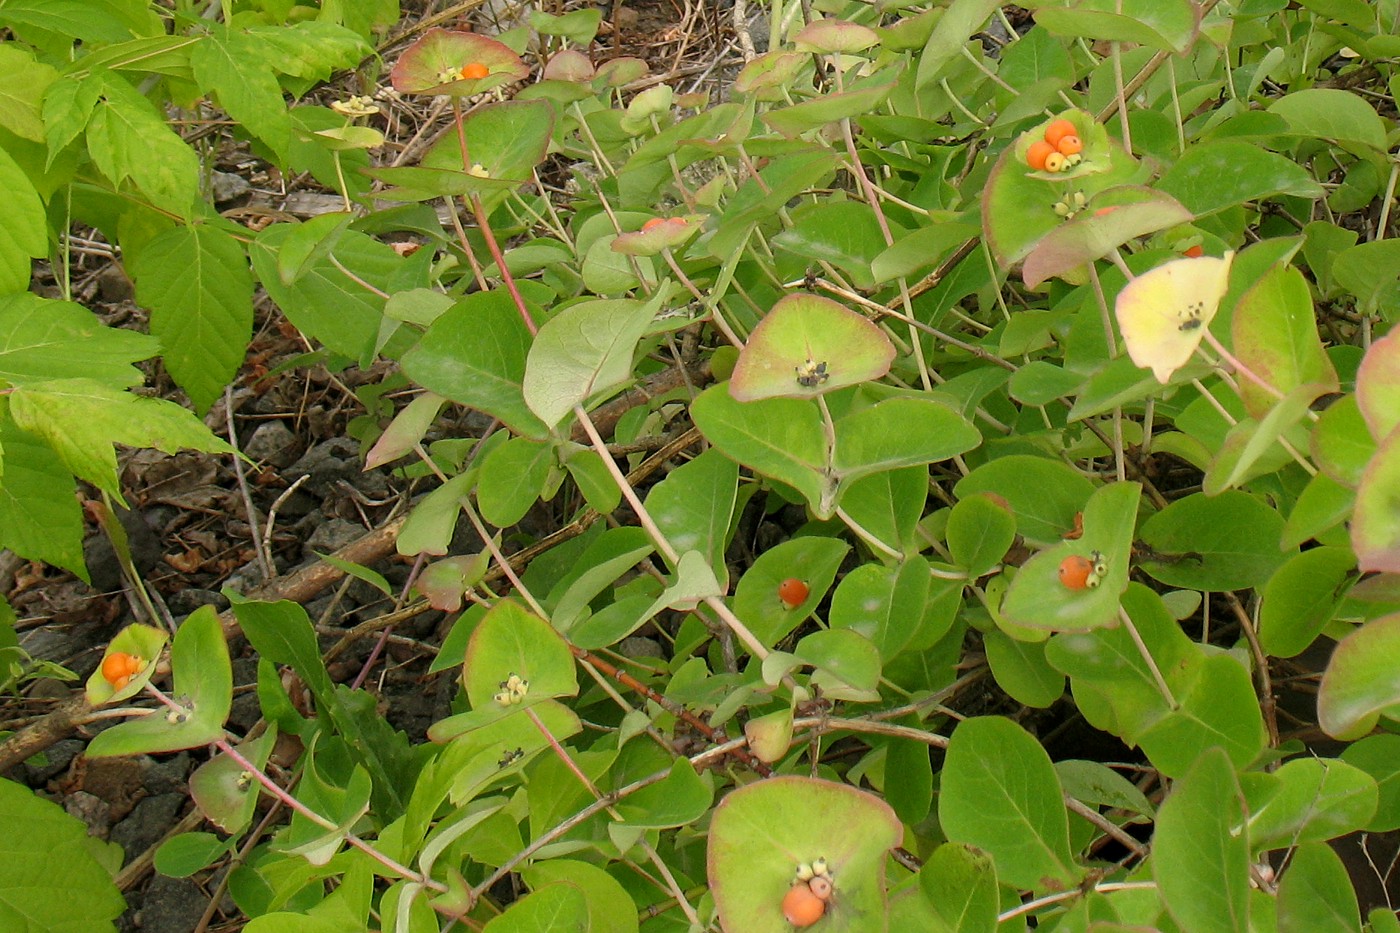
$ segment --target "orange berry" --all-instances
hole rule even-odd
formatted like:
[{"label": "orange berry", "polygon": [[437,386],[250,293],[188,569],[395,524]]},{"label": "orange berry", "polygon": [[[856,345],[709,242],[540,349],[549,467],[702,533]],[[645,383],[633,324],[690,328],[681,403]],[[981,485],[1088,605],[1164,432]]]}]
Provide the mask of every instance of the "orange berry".
[{"label": "orange berry", "polygon": [[823,917],[826,909],[826,902],[822,899],[805,883],[797,883],[791,887],[782,900],[782,911],[787,922],[798,928],[810,927]]},{"label": "orange berry", "polygon": [[1183,255],[1190,258],[1198,258],[1204,255],[1203,248],[1199,243],[1188,248],[1183,251]]},{"label": "orange berry", "polygon": [[1053,147],[1057,148],[1061,139],[1068,136],[1077,134],[1077,129],[1071,121],[1064,118],[1060,118],[1051,122],[1044,131],[1044,140]]},{"label": "orange berry", "polygon": [[1066,156],[1056,151],[1053,151],[1044,158],[1044,170],[1053,173],[1057,173],[1064,170],[1067,166],[1067,161]]},{"label": "orange berry", "polygon": [[1062,562],[1059,567],[1058,573],[1061,584],[1071,590],[1081,590],[1090,586],[1089,581],[1094,572],[1094,566],[1090,560],[1081,555],[1069,555]]},{"label": "orange berry", "polygon": [[103,659],[101,666],[102,677],[118,689],[124,688],[129,682],[131,677],[138,673],[144,665],[144,661],[138,657],[124,652],[112,652]]},{"label": "orange berry", "polygon": [[478,79],[486,77],[490,72],[488,66],[479,62],[472,62],[463,66],[460,72],[461,79]]},{"label": "orange berry", "polygon": [[789,578],[784,580],[779,584],[778,591],[779,598],[787,609],[791,610],[796,608],[807,600],[810,590],[808,584],[798,578]]},{"label": "orange berry", "polygon": [[658,217],[654,217],[649,219],[642,225],[641,230],[646,231],[654,229],[667,222],[665,219]]},{"label": "orange berry", "polygon": [[1026,154],[1026,163],[1035,170],[1045,170],[1047,158],[1056,151],[1052,144],[1041,140],[1031,144]]},{"label": "orange berry", "polygon": [[1061,137],[1055,144],[1057,151],[1066,156],[1080,153],[1083,149],[1083,145],[1081,139],[1076,135],[1071,134]]}]

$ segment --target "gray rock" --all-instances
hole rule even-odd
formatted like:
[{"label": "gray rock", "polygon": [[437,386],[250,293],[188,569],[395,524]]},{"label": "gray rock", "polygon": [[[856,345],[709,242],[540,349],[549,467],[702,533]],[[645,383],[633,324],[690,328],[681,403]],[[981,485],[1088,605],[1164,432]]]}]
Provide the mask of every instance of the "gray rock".
[{"label": "gray rock", "polygon": [[145,933],[188,933],[198,924],[208,903],[208,897],[197,883],[187,878],[178,879],[156,874],[145,892],[139,920],[139,928]]},{"label": "gray rock", "polygon": [[110,840],[122,846],[128,861],[135,858],[160,841],[177,820],[177,816],[187,797],[181,793],[164,793],[141,800],[127,817],[117,824],[111,831]]},{"label": "gray rock", "polygon": [[300,445],[296,436],[281,419],[261,423],[244,445],[244,453],[253,460],[266,463],[279,469],[287,467],[295,462],[300,451]]},{"label": "gray rock", "polygon": [[335,480],[349,480],[361,471],[361,466],[358,441],[347,437],[334,437],[314,446],[284,471],[284,478],[291,482],[305,475],[310,477],[308,484],[312,487],[309,491],[322,496]]},{"label": "gray rock", "polygon": [[313,551],[324,554],[333,552],[366,534],[364,528],[343,519],[332,519],[317,526],[305,543],[303,552],[308,559],[314,557]]}]

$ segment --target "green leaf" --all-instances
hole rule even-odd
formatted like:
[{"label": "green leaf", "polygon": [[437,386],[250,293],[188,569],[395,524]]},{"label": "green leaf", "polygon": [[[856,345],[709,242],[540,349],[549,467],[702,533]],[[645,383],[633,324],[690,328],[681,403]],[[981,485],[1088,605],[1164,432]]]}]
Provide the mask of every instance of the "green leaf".
[{"label": "green leaf", "polygon": [[636,904],[623,886],[602,868],[589,862],[567,859],[549,859],[536,862],[522,870],[522,875],[531,889],[538,890],[554,882],[566,881],[578,887],[585,894],[588,910],[588,933],[638,933],[638,925]]},{"label": "green leaf", "polygon": [[546,930],[562,933],[587,933],[589,913],[588,905],[583,891],[574,884],[564,881],[548,885],[515,901],[501,914],[495,917],[482,928],[483,933],[535,933]]},{"label": "green leaf", "polygon": [[713,782],[707,777],[702,778],[687,759],[679,758],[672,765],[666,779],[648,786],[618,803],[618,810],[628,825],[653,829],[678,827],[694,822],[706,814],[710,807],[713,796]]},{"label": "green leaf", "polygon": [[928,746],[922,742],[896,739],[886,746],[885,773],[895,779],[887,780],[884,788],[887,801],[902,821],[910,825],[920,825],[929,815],[933,797],[933,775]]},{"label": "green leaf", "polygon": [[1400,430],[1394,430],[1382,444],[1361,477],[1351,528],[1351,542],[1362,571],[1400,572],[1400,501],[1394,493],[1400,486]]},{"label": "green leaf", "polygon": [[[773,646],[811,614],[829,589],[843,560],[850,550],[850,545],[837,538],[807,536],[792,538],[763,551],[739,580],[735,591],[733,609],[745,621],[756,638],[766,646]],[[789,610],[778,596],[779,583],[788,578],[797,578],[809,587],[807,600]]]},{"label": "green leaf", "polygon": [[881,656],[877,647],[866,637],[849,629],[833,629],[815,632],[802,638],[793,649],[793,655],[800,661],[816,668],[811,682],[822,694],[833,699],[860,702],[874,702],[879,699],[878,687],[881,670]]},{"label": "green leaf", "polygon": [[977,468],[957,483],[953,490],[960,499],[979,492],[998,494],[1009,502],[1017,520],[1017,531],[1031,543],[1048,544],[1060,541],[1062,536],[1075,528],[1075,515],[1082,510],[1095,488],[1091,482],[1065,463],[1045,457],[1017,454],[995,459]]},{"label": "green leaf", "polygon": [[0,148],[0,187],[5,191],[9,205],[6,210],[6,223],[0,226],[0,293],[23,292],[28,289],[31,277],[31,258],[42,257],[48,252],[48,225],[44,204],[26,173],[4,149]]},{"label": "green leaf", "polygon": [[823,476],[827,456],[826,439],[820,413],[814,404],[807,400],[776,398],[744,403],[733,399],[726,382],[704,390],[691,404],[691,416],[708,441],[728,456],[757,472],[789,484],[800,492],[821,518],[829,518],[834,512],[834,485]]},{"label": "green leaf", "polygon": [[1368,832],[1386,832],[1400,827],[1400,737],[1392,733],[1378,733],[1353,742],[1343,750],[1341,757],[1344,762],[1366,772],[1378,783],[1378,793],[1376,812],[1365,828]]},{"label": "green leaf", "polygon": [[534,169],[545,158],[554,123],[553,107],[547,100],[503,101],[475,108],[463,121],[463,130],[469,146],[465,161],[457,132],[447,134],[425,154],[420,164],[423,168],[459,173],[478,165],[484,170],[486,179],[511,182],[483,197],[483,204],[489,209],[502,200],[510,190],[530,180]]},{"label": "green leaf", "polygon": [[998,685],[1017,701],[1027,706],[1042,709],[1047,708],[1064,693],[1065,677],[1046,662],[1046,643],[1016,640],[999,630],[984,633],[983,642],[989,666]]},{"label": "green leaf", "polygon": [[160,753],[202,746],[222,738],[232,699],[232,674],[228,651],[216,611],[210,606],[203,606],[188,617],[176,633],[170,650],[174,684],[171,699],[182,708],[178,711],[161,707],[140,718],[123,722],[98,734],[86,750],[89,757]]},{"label": "green leaf", "polygon": [[383,319],[384,293],[418,284],[395,281],[395,275],[405,263],[389,246],[355,231],[345,231],[327,256],[316,258],[291,285],[282,283],[278,270],[279,252],[296,227],[290,224],[274,224],[259,234],[249,251],[260,283],[296,328],[334,351],[359,360],[368,360],[377,346]]},{"label": "green leaf", "polygon": [[183,448],[221,453],[233,452],[227,443],[216,437],[189,411],[163,399],[143,397],[113,389],[89,379],[64,379],[33,383],[14,390],[10,396],[11,412],[20,427],[47,440],[72,472],[121,500],[113,443],[135,447],[153,447],[172,454]]},{"label": "green leaf", "polygon": [[[1001,614],[1015,625],[1031,629],[1082,630],[1117,624],[1120,596],[1128,585],[1130,560],[1141,485],[1123,482],[1101,486],[1083,507],[1083,535],[1079,540],[1063,541],[1037,553],[1021,567],[1001,606]],[[1096,552],[1106,569],[1094,588],[1071,589],[1062,583],[1058,572],[1065,560],[1079,557],[1093,561]]]},{"label": "green leaf", "polygon": [[33,53],[19,45],[11,43],[0,47],[0,124],[19,137],[37,142],[45,141],[45,128],[41,113],[45,92],[59,74],[51,65],[37,61]]},{"label": "green leaf", "polygon": [[45,299],[30,293],[0,297],[0,378],[14,385],[66,378],[88,378],[119,388],[140,385],[145,377],[133,364],[159,353],[159,342],[152,338],[132,331],[107,327],[91,312],[76,303]]},{"label": "green leaf", "polygon": [[794,882],[798,866],[826,859],[833,882],[833,896],[842,905],[825,916],[822,929],[834,933],[883,933],[886,927],[884,871],[887,851],[901,841],[901,824],[891,808],[877,797],[840,783],[801,777],[778,776],[733,790],[714,810],[708,841],[708,879],[723,928],[748,933],[792,933],[780,910],[783,897]]},{"label": "green leaf", "polygon": [[959,57],[970,38],[984,27],[991,16],[1001,5],[995,0],[953,0],[935,26],[919,57],[916,79],[916,87],[922,90],[944,75],[945,67]]},{"label": "green leaf", "polygon": [[894,82],[859,87],[839,92],[829,91],[817,97],[810,98],[789,106],[766,111],[761,118],[772,129],[790,138],[839,120],[858,116],[876,110],[896,86]]},{"label": "green leaf", "polygon": [[1278,897],[1278,933],[1356,933],[1360,928],[1360,914],[1356,895],[1346,868],[1337,853],[1330,847],[1320,842],[1300,846],[1292,852],[1288,865],[1279,884]]},{"label": "green leaf", "polygon": [[1259,620],[1259,640],[1266,654],[1282,658],[1294,657],[1310,646],[1334,615],[1356,574],[1356,559],[1349,549],[1336,547],[1316,547],[1294,555],[1275,572],[1263,589]]},{"label": "green leaf", "polygon": [[482,518],[496,527],[506,528],[516,524],[543,495],[549,477],[557,465],[554,448],[551,444],[522,437],[512,437],[486,455],[481,464],[477,493],[478,504]]},{"label": "green leaf", "polygon": [[850,275],[853,283],[862,288],[870,288],[874,283],[870,268],[883,244],[881,229],[870,207],[862,202],[845,201],[819,203],[800,207],[792,213],[793,225],[774,236],[771,242],[777,248],[817,262],[828,262]]},{"label": "green leaf", "polygon": [[920,635],[919,642],[930,641],[944,633],[920,633],[928,603],[931,577],[928,561],[915,554],[895,566],[867,563],[853,569],[843,577],[832,597],[828,621],[834,630],[848,629],[865,637],[875,645],[883,662],[889,662]]},{"label": "green leaf", "polygon": [[[1248,835],[1251,847],[1259,851],[1325,841],[1366,827],[1376,811],[1379,796],[1376,781],[1364,770],[1336,759],[1301,758],[1288,762],[1272,774],[1251,774],[1245,788],[1251,801]],[[1253,792],[1256,788],[1263,791],[1257,803]]]},{"label": "green leaf", "polygon": [[260,40],[242,31],[223,29],[209,34],[192,49],[190,57],[196,82],[204,93],[215,95],[223,110],[276,153],[281,160],[285,160],[291,137],[291,121],[273,70],[277,66]]},{"label": "green leaf", "polygon": [[1242,203],[1284,194],[1307,198],[1323,197],[1324,191],[1305,169],[1284,157],[1243,140],[1228,139],[1193,145],[1160,179],[1158,189],[1172,195],[1198,217],[1214,213]]},{"label": "green leaf", "polygon": [[[488,612],[474,632],[468,644],[463,674],[464,685],[474,710],[488,709],[492,706],[512,706],[519,702],[532,703],[552,697],[577,695],[578,689],[573,656],[567,644],[547,622],[510,600],[502,600]],[[522,699],[508,704],[497,703],[496,696],[506,689],[502,685],[513,674],[526,683],[521,687]]]},{"label": "green leaf", "polygon": [[1247,837],[1235,831],[1244,818],[1241,795],[1233,767],[1222,750],[1212,747],[1199,754],[1197,761],[1175,785],[1159,811],[1154,840],[1152,865],[1161,898],[1181,928],[1198,933],[1235,933],[1248,928],[1249,856]]},{"label": "green leaf", "polygon": [[1151,189],[1124,187],[1103,192],[1094,200],[1095,210],[1079,212],[1074,218],[1061,224],[1037,242],[1025,259],[1022,276],[1028,288],[1035,288],[1052,277],[1065,275],[1089,262],[1102,258],[1129,241],[1191,220],[1193,215],[1174,199]]},{"label": "green leaf", "polygon": [[546,322],[539,330],[529,351],[523,377],[522,390],[526,405],[552,430],[579,405],[592,397],[616,390],[632,378],[632,359],[638,341],[653,317],[650,307],[632,299],[584,301],[570,306]]},{"label": "green leaf", "polygon": [[1339,252],[1333,263],[1332,272],[1335,282],[1358,299],[1359,310],[1364,313],[1374,313],[1381,303],[1396,287],[1396,270],[1400,265],[1400,240],[1384,239],[1356,245]]},{"label": "green leaf", "polygon": [[1151,556],[1142,562],[1142,569],[1159,581],[1179,588],[1224,591],[1250,588],[1264,583],[1290,555],[1278,548],[1284,521],[1278,512],[1243,491],[1230,490],[1211,498],[1197,493],[1178,500],[1147,520],[1141,528],[1141,539],[1150,549]]},{"label": "green leaf", "polygon": [[1392,614],[1366,623],[1341,640],[1334,651],[1323,676],[1318,696],[1319,723],[1324,731],[1336,738],[1350,740],[1366,735],[1374,728],[1380,714],[1400,703],[1400,682],[1394,677],[1394,659],[1400,651],[1400,614]]},{"label": "green leaf", "polygon": [[166,839],[154,855],[154,867],[163,875],[176,878],[187,877],[211,865],[226,854],[231,848],[230,841],[220,840],[215,834],[206,832],[184,832]]},{"label": "green leaf", "polygon": [[[189,777],[189,790],[191,797],[207,819],[225,832],[236,835],[242,832],[252,820],[262,785],[245,770],[245,766],[225,753],[221,753],[198,767]],[[257,768],[262,769],[270,758],[278,733],[274,724],[254,739],[246,740],[238,746],[239,753]],[[214,853],[207,861],[188,869],[185,876],[205,867],[221,853]],[[172,874],[162,868],[163,873]]]},{"label": "green leaf", "polygon": [[[1320,341],[1309,286],[1301,273],[1293,266],[1274,266],[1239,299],[1231,324],[1234,354],[1262,378],[1285,396],[1304,385],[1316,386],[1315,396],[1339,389],[1337,375]],[[1277,396],[1242,378],[1238,387],[1247,410],[1256,418],[1263,418],[1277,402]]]},{"label": "green leaf", "polygon": [[928,495],[928,469],[921,465],[883,471],[853,481],[845,487],[841,497],[841,504],[846,515],[877,538],[906,553],[918,548],[918,527]]},{"label": "green leaf", "polygon": [[1016,531],[1014,518],[1006,503],[995,501],[990,494],[973,494],[959,500],[949,514],[946,534],[949,550],[954,562],[966,570],[970,579],[976,579],[991,571],[1001,562],[1014,541]]},{"label": "green leaf", "polygon": [[531,336],[511,297],[503,289],[467,295],[436,319],[417,345],[403,357],[404,370],[412,380],[432,391],[497,418],[517,433],[533,437],[544,437],[549,430],[527,406],[523,394],[523,382]]},{"label": "green leaf", "polygon": [[1196,37],[1198,12],[1188,0],[1081,0],[1063,6],[1041,0],[1028,4],[1034,10],[1037,23],[1056,35],[1128,42],[1166,51],[1184,54]]},{"label": "green leaf", "polygon": [[33,435],[19,429],[9,416],[0,417],[0,464],[3,468],[0,484],[0,544],[27,559],[44,561],[71,571],[88,582],[82,546],[84,532],[83,513],[75,497],[73,476],[53,454],[52,448]]},{"label": "green leaf", "polygon": [[251,337],[253,318],[253,281],[244,249],[229,233],[209,225],[194,225],[172,228],[144,245],[129,268],[136,282],[137,301],[151,308],[151,332],[162,340],[164,365],[201,414],[207,411],[239,369]]},{"label": "green leaf", "polygon": [[326,670],[309,616],[299,604],[285,600],[269,602],[238,599],[233,601],[232,609],[244,634],[261,657],[274,663],[293,667],[324,709],[332,703],[332,682]]},{"label": "green leaf", "polygon": [[303,20],[271,26],[252,26],[246,30],[247,39],[259,46],[266,65],[284,74],[315,81],[325,81],[334,71],[352,69],[364,59],[374,55],[374,50],[360,35],[342,25],[326,20]]},{"label": "green leaf", "polygon": [[1233,656],[1215,655],[1206,658],[1193,669],[1193,678],[1186,689],[1173,685],[1177,703],[1169,713],[1138,736],[1138,742],[1155,767],[1169,777],[1180,777],[1198,760],[1201,748],[1222,747],[1236,767],[1245,767],[1264,749],[1266,736],[1258,701],[1248,672]]},{"label": "green leaf", "polygon": [[92,78],[100,83],[101,100],[86,126],[88,151],[95,165],[115,185],[119,186],[128,179],[156,206],[183,218],[189,217],[198,193],[200,166],[194,151],[173,131],[153,104],[118,75],[109,73]]},{"label": "green leaf", "polygon": [[1364,417],[1359,408],[1357,395],[1349,394],[1337,400],[1323,412],[1314,426],[1310,442],[1310,452],[1320,469],[1338,483],[1353,489],[1359,485],[1363,472],[1376,453],[1376,443],[1369,431]]},{"label": "green leaf", "polygon": [[729,532],[737,499],[738,469],[736,463],[712,448],[672,471],[649,491],[644,504],[663,534],[679,552],[695,550],[704,556],[723,588],[727,590],[728,570],[725,560]]},{"label": "green leaf", "polygon": [[95,840],[89,838],[86,826],[54,803],[41,799],[17,783],[0,778],[0,811],[5,813],[8,830],[0,843],[0,858],[7,868],[0,878],[0,927],[20,933],[40,933],[44,931],[115,931],[114,921],[127,907],[110,874],[94,855]]},{"label": "green leaf", "polygon": [[938,847],[925,863],[919,874],[919,886],[924,896],[949,933],[994,933],[997,927],[997,916],[1000,905],[995,864],[987,854],[969,846],[950,842]]},{"label": "green leaf", "polygon": [[1268,111],[1284,117],[1289,126],[1290,134],[1304,137],[1330,139],[1348,148],[1384,153],[1387,149],[1385,123],[1365,99],[1348,91],[1331,88],[1313,87],[1291,92],[1269,104]]},{"label": "green leaf", "polygon": [[1073,885],[1077,876],[1069,846],[1068,821],[1058,778],[1047,754],[1034,738],[1009,719],[987,716],[967,719],[957,725],[949,742],[939,798],[939,821],[950,840],[978,848],[992,856],[999,880],[1014,886],[1039,890]]},{"label": "green leaf", "polygon": [[855,479],[877,472],[942,461],[975,448],[981,441],[981,434],[966,418],[941,401],[925,397],[896,396],[854,411],[836,420],[832,466],[839,476],[843,488]]}]

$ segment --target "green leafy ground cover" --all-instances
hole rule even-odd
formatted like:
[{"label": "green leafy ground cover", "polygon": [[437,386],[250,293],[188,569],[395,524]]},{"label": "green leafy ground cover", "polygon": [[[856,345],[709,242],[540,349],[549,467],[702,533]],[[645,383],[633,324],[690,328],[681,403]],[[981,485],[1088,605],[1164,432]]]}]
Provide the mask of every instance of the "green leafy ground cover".
[{"label": "green leafy ground cover", "polygon": [[[201,421],[245,362],[262,292],[331,372],[383,370],[353,431],[369,467],[388,466],[426,490],[397,534],[398,553],[415,561],[411,612],[433,607],[455,617],[427,668],[461,683],[452,709],[419,744],[384,721],[363,681],[337,683],[305,608],[231,593],[229,614],[201,608],[168,633],[156,613],[114,639],[77,704],[118,715],[87,747],[90,758],[210,749],[188,789],[208,825],[164,842],[155,868],[181,878],[232,864],[226,888],[251,931],[820,930],[1397,930],[1385,867],[1365,846],[1400,828],[1400,336],[1400,255],[1395,238],[1397,0],[1048,0],[1027,4],[773,0],[735,42],[763,47],[712,95],[649,79],[645,61],[602,55],[600,10],[540,12],[494,33],[399,28],[395,2],[184,4],[12,0],[0,6],[0,176],[11,196],[0,262],[0,546],[83,576],[81,485],[122,555],[116,446],[233,454]],[[16,783],[0,782],[8,835],[0,907],[6,930],[107,929],[122,909],[110,847]],[[344,209],[253,229],[217,212],[209,194],[211,147],[228,145],[318,182]],[[78,228],[118,248],[151,332],[109,328],[75,300],[64,270]],[[260,725],[233,733],[231,648],[257,652]],[[0,603],[0,679],[13,692],[40,674],[14,638],[14,613]],[[0,744],[10,766],[62,734],[53,713]],[[463,407],[492,419],[482,436],[445,436],[439,425]],[[188,405],[139,392],[156,357]],[[34,259],[48,260],[57,295],[30,290]],[[396,121],[412,107],[425,131],[407,146]],[[517,526],[543,514],[554,532],[530,542]],[[209,113],[224,114],[215,143],[190,128]],[[611,401],[638,384],[651,390],[619,411]],[[43,885],[63,858],[65,897]],[[452,550],[462,520],[481,544]],[[339,567],[387,590],[374,569]]]}]

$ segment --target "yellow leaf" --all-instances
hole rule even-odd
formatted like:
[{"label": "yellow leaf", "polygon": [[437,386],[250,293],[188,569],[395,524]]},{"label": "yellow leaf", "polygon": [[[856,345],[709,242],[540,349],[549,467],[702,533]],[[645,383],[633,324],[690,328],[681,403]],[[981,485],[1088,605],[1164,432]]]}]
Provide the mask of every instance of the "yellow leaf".
[{"label": "yellow leaf", "polygon": [[1115,313],[1130,357],[1137,366],[1152,369],[1158,381],[1165,384],[1174,372],[1186,363],[1199,344],[1226,291],[1233,252],[1221,258],[1209,257],[1185,258],[1168,262],[1130,281],[1118,295],[1115,304]]}]

